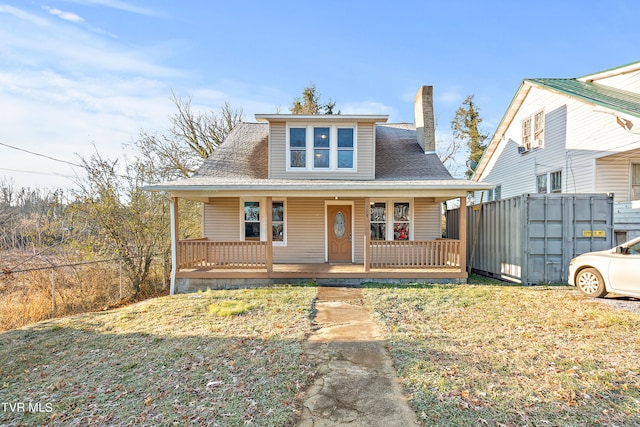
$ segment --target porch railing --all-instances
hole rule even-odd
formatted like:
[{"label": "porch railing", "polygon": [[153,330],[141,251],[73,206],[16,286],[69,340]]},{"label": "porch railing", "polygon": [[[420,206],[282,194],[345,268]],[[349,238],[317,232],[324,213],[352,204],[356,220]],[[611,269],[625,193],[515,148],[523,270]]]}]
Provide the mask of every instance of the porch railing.
[{"label": "porch railing", "polygon": [[425,241],[371,241],[369,246],[370,254],[369,260],[371,268],[417,268],[460,267],[460,241],[456,240],[442,239],[443,240]]},{"label": "porch railing", "polygon": [[193,240],[183,240],[178,242],[176,247],[177,263],[178,269],[188,268],[245,269],[262,269],[267,268],[267,241],[220,242],[203,239],[195,239]]}]

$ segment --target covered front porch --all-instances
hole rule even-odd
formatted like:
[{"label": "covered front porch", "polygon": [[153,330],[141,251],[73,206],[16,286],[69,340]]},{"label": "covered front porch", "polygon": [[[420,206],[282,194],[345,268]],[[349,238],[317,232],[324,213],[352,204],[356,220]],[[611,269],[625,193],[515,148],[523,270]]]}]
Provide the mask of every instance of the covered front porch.
[{"label": "covered front porch", "polygon": [[[290,218],[288,249],[274,241],[274,233],[262,233],[262,240],[219,240],[213,237],[184,240],[174,240],[174,278],[172,292],[187,292],[192,290],[247,284],[253,285],[300,282],[345,283],[354,284],[379,281],[435,281],[463,282],[467,279],[466,264],[466,241],[438,238],[436,232],[431,233],[432,239],[424,239],[425,235],[419,231],[426,226],[420,221],[414,219],[411,239],[401,240],[375,239],[376,224],[372,225],[372,209],[379,206],[372,197],[357,198],[289,199],[287,214]],[[295,244],[296,217],[298,209],[304,205],[304,212],[321,211],[324,205],[324,224],[304,225],[304,228],[320,236],[317,240],[325,239],[324,243],[315,246],[325,246],[325,257],[311,259],[304,247]],[[332,261],[329,256],[330,237],[332,230],[331,208],[337,203],[346,207],[345,215],[352,215],[352,229],[347,226],[348,240],[348,261]],[[439,204],[438,200],[413,198],[411,202],[411,214],[420,217],[424,207]],[[178,223],[177,198],[172,198],[173,234],[177,237]],[[425,209],[432,212],[429,227],[436,231],[440,226],[440,220],[435,207]],[[268,196],[263,199],[265,206],[263,213],[273,213],[273,198]],[[264,230],[272,230],[272,216],[267,214],[263,216]],[[466,210],[462,209],[460,223],[466,223]],[[293,260],[287,251],[292,250],[300,252]],[[460,197],[460,202],[464,203],[466,198]]]}]

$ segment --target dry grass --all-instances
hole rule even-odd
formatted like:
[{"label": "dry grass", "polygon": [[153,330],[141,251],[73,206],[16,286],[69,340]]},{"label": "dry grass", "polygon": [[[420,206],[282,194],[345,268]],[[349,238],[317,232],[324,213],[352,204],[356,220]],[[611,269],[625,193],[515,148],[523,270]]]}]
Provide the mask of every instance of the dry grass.
[{"label": "dry grass", "polygon": [[425,425],[467,426],[474,425],[503,426],[636,426],[640,424],[640,314],[615,309],[582,297],[573,289],[566,287],[525,287],[486,285],[435,285],[420,289],[365,289],[366,301],[386,330],[390,351],[411,404]]},{"label": "dry grass", "polygon": [[[53,276],[50,269],[0,275],[0,332],[16,328],[52,317],[52,278],[54,283],[55,307],[53,312],[56,317],[96,310],[121,304],[120,287],[122,282],[122,295],[125,300],[133,293],[125,276],[120,279],[118,262],[106,263],[56,269]],[[149,283],[148,294],[154,294],[163,287],[161,273],[157,270]],[[58,264],[66,263],[65,259],[60,259]],[[17,264],[19,258],[11,264]]]},{"label": "dry grass", "polygon": [[[38,404],[43,411],[4,412],[0,405],[0,425],[211,425],[230,426],[253,425],[287,425],[295,416],[297,408],[296,397],[313,378],[313,371],[303,356],[301,343],[310,331],[309,315],[316,288],[287,287],[250,290],[218,291],[153,299],[107,312],[85,314],[51,320],[0,334],[0,387],[3,402]],[[242,315],[222,316],[209,314],[209,308],[225,301],[235,301],[247,309]]]}]

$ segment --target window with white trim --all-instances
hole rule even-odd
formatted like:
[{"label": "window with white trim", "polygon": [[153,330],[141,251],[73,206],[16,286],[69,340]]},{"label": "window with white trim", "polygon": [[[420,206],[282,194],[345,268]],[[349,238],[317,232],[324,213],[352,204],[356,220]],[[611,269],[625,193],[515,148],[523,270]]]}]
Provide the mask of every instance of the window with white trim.
[{"label": "window with white trim", "polygon": [[244,241],[261,241],[261,224],[260,220],[261,216],[260,209],[260,201],[244,201]]},{"label": "window with white trim", "polygon": [[[407,201],[400,201],[387,200],[383,201],[372,201],[370,208],[371,240],[410,240],[412,223],[411,220],[411,202]],[[389,213],[388,208],[394,209]]]},{"label": "window with white trim", "polygon": [[547,178],[547,174],[541,174],[536,176],[536,189],[537,193],[547,193],[548,191]]},{"label": "window with white trim", "polygon": [[631,200],[640,200],[640,163],[635,163],[631,165]]},{"label": "window with white trim", "polygon": [[529,117],[522,121],[522,146],[527,152],[531,147],[531,117]]},{"label": "window with white trim", "polygon": [[540,111],[535,113],[533,123],[534,124],[533,135],[532,148],[542,148],[544,145],[544,111]]},{"label": "window with white trim", "polygon": [[531,116],[526,117],[522,121],[522,137],[520,146],[517,148],[521,155],[535,148],[544,148],[544,133],[545,119],[544,110],[540,110]]},{"label": "window with white trim", "polygon": [[306,128],[289,128],[289,166],[292,168],[306,168]]},{"label": "window with white trim", "polygon": [[285,201],[272,201],[272,242],[285,242]]},{"label": "window with white trim", "polygon": [[[243,232],[242,238],[246,241],[256,241],[267,240],[266,217],[267,211],[265,198],[260,198],[254,200],[246,199],[241,201],[242,212]],[[272,200],[272,241],[274,245],[286,245],[286,200]]]},{"label": "window with white trim", "polygon": [[562,172],[560,171],[550,172],[550,192],[553,193],[561,193],[562,191]]},{"label": "window with white trim", "polygon": [[288,128],[287,135],[287,170],[308,170],[327,171],[356,170],[355,162],[357,146],[356,141],[356,125],[337,125],[321,126],[308,124]]},{"label": "window with white trim", "polygon": [[536,191],[539,193],[562,193],[562,171],[555,171],[548,173],[540,174],[536,176]]},{"label": "window with white trim", "polygon": [[386,202],[373,202],[370,208],[371,211],[370,215],[371,229],[371,240],[386,240]]}]

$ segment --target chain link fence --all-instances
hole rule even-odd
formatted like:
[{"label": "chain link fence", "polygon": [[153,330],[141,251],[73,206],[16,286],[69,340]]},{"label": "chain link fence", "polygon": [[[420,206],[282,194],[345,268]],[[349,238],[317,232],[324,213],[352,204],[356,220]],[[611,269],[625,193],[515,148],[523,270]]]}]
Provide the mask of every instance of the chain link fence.
[{"label": "chain link fence", "polygon": [[28,267],[3,268],[0,272],[0,331],[16,328],[26,324],[58,316],[62,316],[90,311],[103,310],[121,305],[135,297],[155,295],[168,291],[168,267],[161,256],[153,259],[149,278],[138,296],[131,282],[125,273],[123,264],[128,258],[116,258],[81,262],[57,263],[48,257],[39,256],[47,265]]}]

